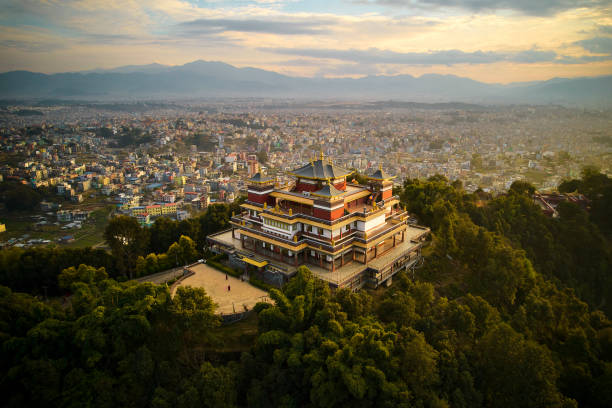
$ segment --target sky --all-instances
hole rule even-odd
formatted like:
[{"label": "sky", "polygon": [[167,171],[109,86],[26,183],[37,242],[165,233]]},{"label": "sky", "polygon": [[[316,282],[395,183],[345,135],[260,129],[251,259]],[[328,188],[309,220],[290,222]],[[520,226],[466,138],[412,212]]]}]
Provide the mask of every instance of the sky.
[{"label": "sky", "polygon": [[428,73],[452,74],[485,82],[504,83],[566,77],[612,75],[612,0],[253,0],[222,1],[182,0],[0,0],[0,71],[25,70],[46,73],[69,72],[156,63],[167,65],[180,65],[197,60],[220,61],[239,67],[255,67],[294,76],[317,77],[352,77],[407,74],[418,76]]}]

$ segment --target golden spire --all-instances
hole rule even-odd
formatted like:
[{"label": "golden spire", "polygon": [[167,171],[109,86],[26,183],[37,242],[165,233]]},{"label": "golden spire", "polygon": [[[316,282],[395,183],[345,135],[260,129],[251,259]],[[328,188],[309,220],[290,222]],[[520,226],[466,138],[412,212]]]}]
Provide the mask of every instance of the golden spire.
[{"label": "golden spire", "polygon": [[320,155],[320,160],[322,161],[324,158],[324,154],[322,149],[321,148]]},{"label": "golden spire", "polygon": [[383,170],[382,167],[382,163],[379,163],[379,170],[383,171],[381,170]]}]

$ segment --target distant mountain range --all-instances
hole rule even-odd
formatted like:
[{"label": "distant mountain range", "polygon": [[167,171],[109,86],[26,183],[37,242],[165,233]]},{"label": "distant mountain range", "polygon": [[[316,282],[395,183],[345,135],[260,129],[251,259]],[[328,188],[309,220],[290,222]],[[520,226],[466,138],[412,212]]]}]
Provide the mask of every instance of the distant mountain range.
[{"label": "distant mountain range", "polygon": [[495,104],[527,103],[534,104],[559,104],[569,106],[612,107],[612,76],[573,78],[569,79],[559,78],[543,81],[507,84],[488,84],[452,75],[427,74],[417,78],[409,75],[389,76],[370,76],[357,79],[345,78],[334,79],[293,77],[255,68],[239,68],[220,62],[209,62],[200,60],[180,66],[168,66],[157,64],[118,67],[113,69],[54,74],[50,75],[25,71],[13,71],[0,74],[0,99],[27,99],[50,98],[89,100],[94,101],[150,99],[170,99],[236,97],[258,97],[308,99],[353,100],[392,99],[402,101],[433,102],[461,102]]}]

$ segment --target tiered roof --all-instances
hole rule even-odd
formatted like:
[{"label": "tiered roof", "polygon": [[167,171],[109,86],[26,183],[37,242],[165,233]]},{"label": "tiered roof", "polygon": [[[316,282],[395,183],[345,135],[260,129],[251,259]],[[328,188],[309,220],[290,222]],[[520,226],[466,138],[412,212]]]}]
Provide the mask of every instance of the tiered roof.
[{"label": "tiered roof", "polygon": [[328,183],[319,190],[311,193],[311,195],[316,196],[328,198],[333,198],[341,195],[345,192],[338,189],[331,184]]},{"label": "tiered roof", "polygon": [[372,175],[368,176],[366,176],[368,179],[380,181],[384,181],[393,179],[396,176],[390,176],[382,169],[382,165],[381,165],[378,170],[375,171]]},{"label": "tiered roof", "polygon": [[265,184],[275,181],[273,179],[266,176],[262,176],[260,172],[258,172],[250,179],[249,180],[250,183]]},{"label": "tiered roof", "polygon": [[349,175],[354,172],[335,165],[330,161],[326,163],[324,160],[323,154],[321,153],[320,160],[312,161],[306,165],[287,173],[299,178],[318,180],[326,180],[342,178]]}]

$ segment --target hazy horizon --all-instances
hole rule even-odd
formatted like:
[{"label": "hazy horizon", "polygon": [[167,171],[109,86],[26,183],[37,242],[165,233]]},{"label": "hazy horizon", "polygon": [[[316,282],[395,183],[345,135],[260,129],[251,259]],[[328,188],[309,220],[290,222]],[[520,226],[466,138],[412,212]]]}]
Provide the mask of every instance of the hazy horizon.
[{"label": "hazy horizon", "polygon": [[[83,74],[96,73],[107,73],[111,72],[126,73],[129,71],[118,71],[122,69],[132,68],[131,73],[141,72],[137,68],[144,68],[153,66],[157,66],[170,69],[182,67],[186,65],[200,62],[225,64],[240,69],[245,68],[262,69],[251,65],[239,66],[227,63],[223,61],[198,59],[181,64],[162,64],[156,61],[145,64],[136,64],[122,65],[104,68],[98,67],[84,70],[72,71],[44,72],[40,71],[20,70],[2,71],[0,74],[18,71],[24,71],[49,75],[71,73],[79,73]],[[599,75],[576,77],[567,77],[553,76],[539,80],[529,81],[489,81],[476,79],[451,73],[424,72],[419,74],[399,73],[389,74],[383,73],[369,74],[347,77],[330,77],[335,79],[347,78],[351,78],[355,79],[380,76],[390,77],[407,76],[411,76],[417,79],[423,77],[432,75],[453,76],[460,78],[470,79],[487,84],[494,85],[506,85],[535,82],[543,82],[556,79],[589,78],[595,78],[611,76],[612,72]],[[272,69],[264,69],[267,71],[294,78],[312,79],[321,78],[331,78],[323,76],[306,76],[286,74]]]}]

